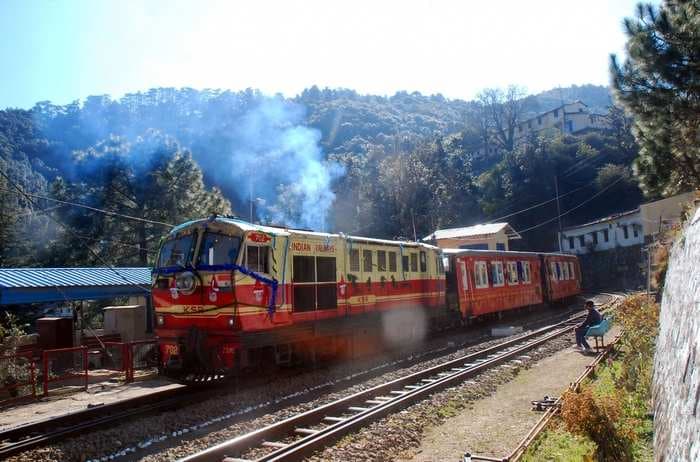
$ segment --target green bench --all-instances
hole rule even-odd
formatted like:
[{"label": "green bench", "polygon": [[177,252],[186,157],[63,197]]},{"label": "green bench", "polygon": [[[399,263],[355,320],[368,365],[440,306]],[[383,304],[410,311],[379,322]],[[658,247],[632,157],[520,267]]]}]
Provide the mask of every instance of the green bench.
[{"label": "green bench", "polygon": [[[590,326],[587,330],[585,336],[588,337],[593,337],[595,341],[596,349],[597,350],[604,347],[604,334],[608,332],[610,328],[610,322],[607,318],[603,318],[603,319],[599,324]],[[598,340],[600,337],[600,347],[598,341]]]}]

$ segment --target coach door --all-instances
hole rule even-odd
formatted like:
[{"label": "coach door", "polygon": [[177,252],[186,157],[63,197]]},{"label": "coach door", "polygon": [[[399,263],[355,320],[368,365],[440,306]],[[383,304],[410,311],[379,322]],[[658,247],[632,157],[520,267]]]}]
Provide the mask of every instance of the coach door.
[{"label": "coach door", "polygon": [[293,275],[292,279],[293,293],[293,306],[294,312],[306,312],[337,309],[336,257],[294,255],[293,260]]},{"label": "coach door", "polygon": [[471,299],[469,289],[469,276],[466,262],[462,259],[455,259],[458,263],[457,268],[457,277],[459,288],[458,294],[462,313],[466,314],[470,312],[470,305]]}]

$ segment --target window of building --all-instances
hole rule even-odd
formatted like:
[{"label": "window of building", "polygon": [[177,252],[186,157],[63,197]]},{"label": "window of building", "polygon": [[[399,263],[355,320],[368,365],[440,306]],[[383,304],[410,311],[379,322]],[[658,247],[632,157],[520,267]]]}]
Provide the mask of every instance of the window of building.
[{"label": "window of building", "polygon": [[410,264],[411,272],[418,272],[418,254],[414,253],[410,253]]},{"label": "window of building", "polygon": [[558,118],[559,114],[559,110],[557,109],[555,109],[553,115],[554,118]]},{"label": "window of building", "polygon": [[494,287],[500,286],[504,286],[504,276],[503,263],[499,261],[491,261],[492,274],[492,278]]},{"label": "window of building", "polygon": [[262,273],[269,273],[269,246],[256,246],[248,244],[246,247],[246,267],[252,271]]},{"label": "window of building", "polygon": [[541,125],[542,124],[542,120],[541,117],[537,117],[537,121],[538,125]]},{"label": "window of building", "polygon": [[566,131],[570,133],[572,133],[574,130],[574,124],[572,120],[567,120],[566,123]]},{"label": "window of building", "polygon": [[381,250],[377,250],[377,265],[378,271],[383,272],[387,271],[386,270],[386,251]]},{"label": "window of building", "polygon": [[581,235],[580,237],[579,235],[579,244],[581,248],[585,247],[585,235]]},{"label": "window of building", "polygon": [[527,125],[529,130],[530,128],[531,130],[532,126],[531,121],[528,121]]},{"label": "window of building", "polygon": [[397,270],[397,256],[396,252],[390,251],[388,252],[389,262],[389,271],[392,272],[396,272]]},{"label": "window of building", "polygon": [[360,258],[359,249],[350,249],[349,253],[350,267],[350,271],[353,272],[359,272],[360,270]]},{"label": "window of building", "polygon": [[569,247],[570,249],[574,249],[575,245],[574,244],[574,237],[569,237],[568,239],[569,243]]},{"label": "window of building", "polygon": [[515,262],[508,262],[508,280],[510,285],[514,285],[518,284],[519,280],[518,274],[517,263]]},{"label": "window of building", "polygon": [[634,225],[632,226],[633,230],[633,234],[636,239],[638,236],[638,229],[637,225]]},{"label": "window of building", "polygon": [[604,229],[606,230],[603,230],[603,238],[604,242],[608,242],[609,240],[609,233],[608,229]]},{"label": "window of building", "polygon": [[372,257],[372,251],[370,250],[363,250],[363,272],[372,272],[372,264],[373,266]]},{"label": "window of building", "polygon": [[419,255],[420,255],[420,271],[423,273],[427,272],[427,260],[426,253],[425,251],[421,251]]},{"label": "window of building", "polygon": [[593,244],[596,245],[598,244],[598,235],[597,231],[595,231],[591,233],[592,237]]},{"label": "window of building", "polygon": [[624,239],[628,239],[629,238],[628,227],[627,225],[622,225]]},{"label": "window of building", "polygon": [[487,288],[489,285],[486,262],[475,262],[474,272],[475,280],[475,288]]}]

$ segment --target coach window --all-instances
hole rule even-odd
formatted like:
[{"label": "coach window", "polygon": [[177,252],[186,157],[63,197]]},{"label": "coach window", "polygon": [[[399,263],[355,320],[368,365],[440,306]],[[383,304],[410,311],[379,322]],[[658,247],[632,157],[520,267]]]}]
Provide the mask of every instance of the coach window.
[{"label": "coach window", "polygon": [[497,261],[492,261],[492,275],[493,283],[494,287],[504,286],[504,279],[503,262]]},{"label": "coach window", "polygon": [[487,273],[486,262],[475,262],[474,268],[475,284],[475,288],[486,288],[489,286]]},{"label": "coach window", "polygon": [[523,283],[530,283],[531,281],[530,268],[530,264],[527,260],[522,262],[523,270]]},{"label": "coach window", "polygon": [[570,275],[572,279],[575,279],[575,273],[574,266],[573,262],[568,262]]},{"label": "coach window", "polygon": [[509,284],[512,285],[517,285],[518,283],[518,273],[517,266],[516,262],[508,262],[508,270]]},{"label": "coach window", "polygon": [[415,253],[411,253],[410,256],[410,271],[416,273],[418,272],[418,255]]},{"label": "coach window", "polygon": [[421,251],[419,255],[420,255],[420,272],[424,273],[427,272],[427,260],[425,251]]},{"label": "coach window", "polygon": [[359,272],[360,270],[360,258],[359,249],[350,249],[349,254],[349,258],[350,262],[349,264],[351,273],[352,272]]},{"label": "coach window", "polygon": [[247,243],[246,250],[246,267],[252,271],[260,273],[269,273],[269,246],[255,246]]},{"label": "coach window", "polygon": [[555,281],[558,279],[557,276],[557,267],[555,263],[556,262],[550,262],[550,265],[551,279]]},{"label": "coach window", "polygon": [[372,272],[372,251],[370,250],[363,250],[363,272]]},{"label": "coach window", "polygon": [[386,251],[382,250],[378,250],[377,253],[377,263],[378,271],[382,272],[386,272]]},{"label": "coach window", "polygon": [[403,255],[402,258],[402,270],[404,273],[409,271],[409,256],[407,255]]},{"label": "coach window", "polygon": [[389,251],[388,253],[389,265],[389,271],[392,272],[397,272],[397,256],[396,252]]},{"label": "coach window", "polygon": [[568,280],[569,278],[568,264],[565,262],[563,262],[561,266],[562,266],[562,275],[564,280]]}]

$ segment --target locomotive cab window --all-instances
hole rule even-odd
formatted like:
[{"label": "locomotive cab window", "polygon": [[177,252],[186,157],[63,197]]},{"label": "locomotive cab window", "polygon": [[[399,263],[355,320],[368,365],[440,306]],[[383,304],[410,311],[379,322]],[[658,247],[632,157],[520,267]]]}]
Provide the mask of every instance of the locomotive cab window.
[{"label": "locomotive cab window", "polygon": [[407,255],[403,255],[402,258],[402,270],[404,273],[409,271],[409,256]]},{"label": "locomotive cab window", "polygon": [[419,255],[420,255],[420,272],[424,273],[427,272],[427,262],[426,253],[422,250]]},{"label": "locomotive cab window", "polygon": [[183,266],[190,261],[191,255],[194,251],[194,244],[195,242],[194,235],[191,234],[166,241],[161,247],[158,262],[158,267],[162,267]]},{"label": "locomotive cab window", "polygon": [[206,232],[201,243],[197,264],[200,265],[223,265],[236,263],[238,255],[241,239],[236,236],[230,236],[218,233]]},{"label": "locomotive cab window", "polygon": [[415,253],[411,253],[410,256],[410,271],[416,273],[414,272],[418,272],[418,255]]},{"label": "locomotive cab window", "polygon": [[260,273],[269,273],[269,256],[270,250],[269,246],[259,246],[248,244],[247,243],[246,248],[245,266],[252,271]]}]

